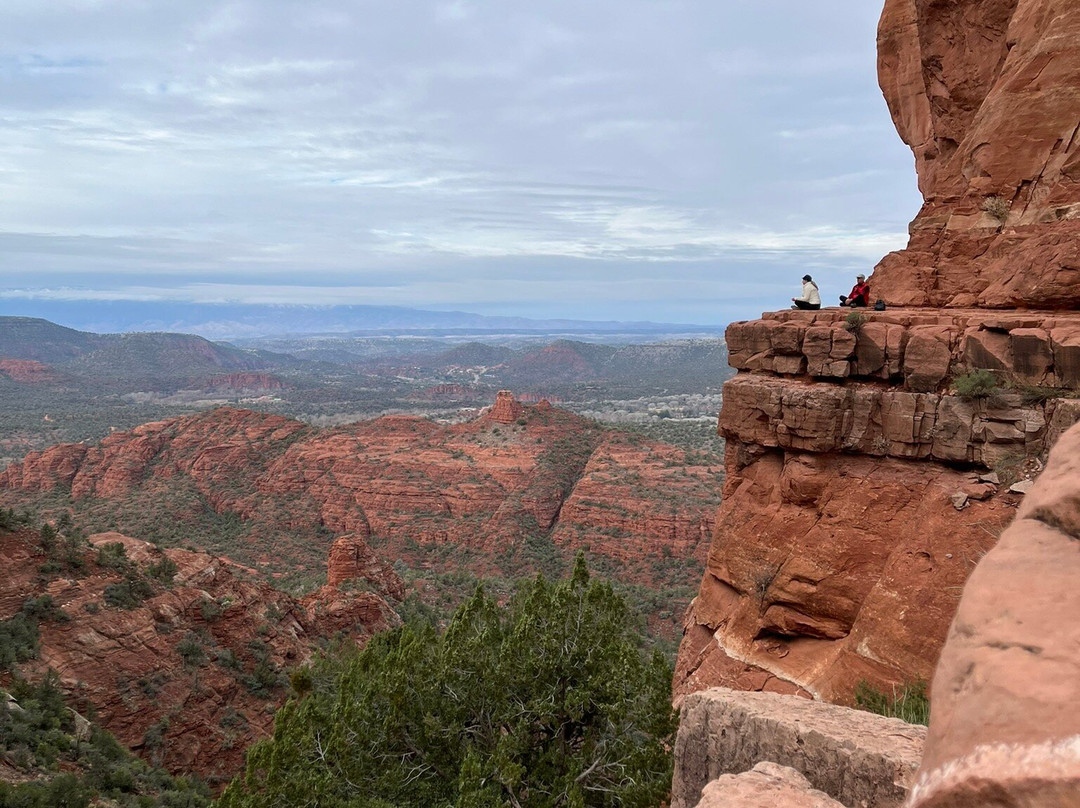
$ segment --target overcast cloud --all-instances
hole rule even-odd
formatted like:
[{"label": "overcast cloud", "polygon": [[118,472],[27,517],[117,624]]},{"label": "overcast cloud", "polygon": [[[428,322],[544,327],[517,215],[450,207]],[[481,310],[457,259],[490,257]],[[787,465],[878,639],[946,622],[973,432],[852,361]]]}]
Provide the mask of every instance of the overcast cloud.
[{"label": "overcast cloud", "polygon": [[910,154],[897,138],[876,84],[873,43],[880,3],[851,0],[752,2],[748,0],[454,0],[450,2],[339,0],[204,2],[197,0],[5,0],[0,47],[0,291],[4,313],[16,313],[20,299],[101,299],[394,304],[540,316],[718,322],[784,304],[804,270],[821,277],[830,294],[848,290],[851,275],[900,245],[919,204]]}]

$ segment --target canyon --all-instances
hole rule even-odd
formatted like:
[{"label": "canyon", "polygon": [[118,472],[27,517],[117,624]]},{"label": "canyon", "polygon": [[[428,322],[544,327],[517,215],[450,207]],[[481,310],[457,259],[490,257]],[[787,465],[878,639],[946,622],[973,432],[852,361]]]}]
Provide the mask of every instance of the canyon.
[{"label": "canyon", "polygon": [[533,573],[536,558],[567,557],[580,550],[614,578],[637,584],[688,590],[703,563],[721,483],[722,466],[704,457],[633,434],[613,431],[545,403],[525,406],[504,390],[488,410],[470,422],[442,425],[419,417],[391,416],[324,431],[284,417],[225,407],[197,415],[155,422],[107,437],[97,445],[65,444],[34,452],[0,472],[0,501],[11,507],[30,506],[54,515],[70,508],[93,529],[112,529],[169,546],[188,546],[226,556],[284,585],[309,589],[321,582],[326,555],[334,537],[349,533],[370,546],[381,558],[434,574],[471,570],[478,575]]},{"label": "canyon", "polygon": [[[0,620],[7,620],[48,597],[53,605],[39,622],[40,644],[36,657],[21,664],[19,674],[34,681],[52,669],[77,708],[89,712],[130,749],[173,772],[196,772],[213,785],[231,778],[241,768],[246,747],[273,731],[273,714],[289,691],[284,673],[306,662],[321,644],[343,636],[357,642],[401,623],[391,604],[403,595],[400,578],[376,564],[348,565],[341,556],[353,556],[354,544],[345,538],[334,545],[329,562],[332,584],[298,600],[246,575],[230,560],[181,549],[166,549],[114,532],[91,535],[62,563],[44,547],[37,530],[0,530],[0,554],[6,565],[0,580]],[[357,579],[368,583],[362,592],[346,585]]]}]

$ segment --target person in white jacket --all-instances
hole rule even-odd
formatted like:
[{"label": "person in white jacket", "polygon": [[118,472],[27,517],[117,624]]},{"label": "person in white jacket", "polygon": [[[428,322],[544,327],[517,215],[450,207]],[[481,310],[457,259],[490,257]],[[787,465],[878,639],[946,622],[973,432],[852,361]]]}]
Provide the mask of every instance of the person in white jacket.
[{"label": "person in white jacket", "polygon": [[810,275],[804,275],[802,279],[803,283],[802,290],[802,296],[797,298],[792,298],[793,303],[792,308],[812,310],[817,310],[821,308],[821,301],[818,287]]}]

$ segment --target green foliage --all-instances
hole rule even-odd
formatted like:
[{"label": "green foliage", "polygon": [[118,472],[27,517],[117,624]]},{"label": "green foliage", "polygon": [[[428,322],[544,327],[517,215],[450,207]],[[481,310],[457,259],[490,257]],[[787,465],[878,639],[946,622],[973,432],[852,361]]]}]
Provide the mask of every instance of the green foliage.
[{"label": "green foliage", "polygon": [[178,566],[167,556],[163,556],[159,561],[149,565],[146,569],[146,574],[151,578],[166,586],[171,586],[178,571]]},{"label": "green foliage", "polygon": [[670,668],[658,654],[645,658],[630,610],[607,582],[591,582],[580,556],[572,578],[552,586],[541,576],[522,586],[504,609],[479,588],[441,634],[429,623],[413,624],[374,638],[363,651],[318,661],[301,687],[307,695],[290,701],[277,715],[274,737],[250,749],[246,774],[232,783],[219,802],[220,808],[265,808],[316,803],[323,808],[395,806],[482,808],[500,806],[528,808],[614,806],[650,808],[661,803],[671,787],[670,747],[676,720],[670,706]]},{"label": "green foliage", "polygon": [[105,587],[103,595],[106,605],[124,609],[135,609],[147,598],[153,594],[153,589],[147,581],[134,573],[129,573],[122,581],[110,584]]},{"label": "green foliage", "polygon": [[917,680],[898,687],[894,685],[891,693],[886,693],[875,688],[865,681],[858,682],[854,694],[856,708],[886,716],[900,718],[908,723],[925,725],[929,723],[930,703],[927,691],[927,683],[921,680]]},{"label": "green foliage", "polygon": [[991,371],[984,369],[976,369],[957,377],[953,381],[953,388],[956,394],[964,399],[975,399],[989,397],[999,390],[998,380]]},{"label": "green foliage", "polygon": [[21,527],[27,526],[31,523],[31,519],[29,515],[25,513],[18,513],[13,509],[0,508],[0,530],[11,532]]},{"label": "green foliage", "polygon": [[119,542],[110,542],[99,547],[97,557],[98,566],[126,571],[132,569],[132,564],[127,556],[125,546]]},{"label": "green foliage", "polygon": [[844,328],[851,333],[857,334],[861,329],[868,319],[862,312],[856,310],[849,313],[845,319]]},{"label": "green foliage", "polygon": [[0,756],[36,780],[18,785],[0,784],[0,808],[84,808],[88,805],[114,805],[120,808],[205,808],[209,803],[209,792],[203,783],[185,778],[174,778],[134,757],[110,734],[93,723],[77,728],[75,716],[65,705],[56,674],[51,672],[39,683],[34,685],[17,679],[12,692],[18,707],[9,706],[6,697],[0,692]]},{"label": "green foliage", "polygon": [[198,635],[194,632],[188,631],[176,646],[176,650],[183,660],[186,666],[194,667],[202,664],[206,658],[202,643]]}]

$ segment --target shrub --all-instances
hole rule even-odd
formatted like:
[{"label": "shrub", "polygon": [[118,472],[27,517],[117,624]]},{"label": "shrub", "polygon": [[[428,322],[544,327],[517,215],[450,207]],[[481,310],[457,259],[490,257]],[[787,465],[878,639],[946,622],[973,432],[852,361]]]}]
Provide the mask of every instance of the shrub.
[{"label": "shrub", "polygon": [[661,804],[670,789],[675,716],[670,705],[670,669],[660,654],[645,657],[632,612],[607,582],[590,582],[580,556],[571,579],[551,586],[541,576],[522,586],[505,608],[479,589],[456,613],[443,634],[429,625],[409,625],[373,638],[362,651],[316,663],[313,689],[278,712],[274,736],[249,750],[246,774],[233,782],[218,803],[223,808],[302,804],[316,793],[323,808],[359,805],[566,806],[648,806]]},{"label": "shrub", "polygon": [[981,206],[982,210],[989,214],[1000,223],[1004,223],[1007,219],[1010,211],[1011,205],[1009,201],[1000,196],[993,195],[985,198]]},{"label": "shrub", "polygon": [[185,665],[193,667],[200,665],[205,659],[205,655],[201,641],[198,635],[189,631],[185,635],[176,646],[176,650],[183,660]]},{"label": "shrub", "polygon": [[105,604],[116,608],[129,609],[137,608],[146,598],[153,594],[152,588],[147,581],[130,573],[123,581],[107,585],[103,593]]},{"label": "shrub", "polygon": [[984,369],[976,369],[957,377],[953,381],[953,388],[956,394],[966,400],[989,397],[999,390],[999,386],[996,378],[991,371]]},{"label": "shrub", "polygon": [[845,321],[844,328],[851,333],[857,334],[861,329],[868,319],[862,312],[856,310],[851,312],[846,316]]},{"label": "shrub", "polygon": [[908,723],[927,725],[929,721],[930,703],[927,692],[927,682],[920,680],[905,683],[901,686],[893,686],[891,694],[876,689],[864,680],[855,687],[854,696],[856,707],[863,710],[890,717],[900,718]]},{"label": "shrub", "polygon": [[146,574],[150,577],[158,581],[167,586],[171,585],[178,570],[178,566],[168,556],[164,556],[157,562],[146,567]]},{"label": "shrub", "polygon": [[129,570],[132,565],[127,556],[125,546],[119,542],[110,542],[99,547],[97,557],[97,565],[109,568],[123,570]]}]

